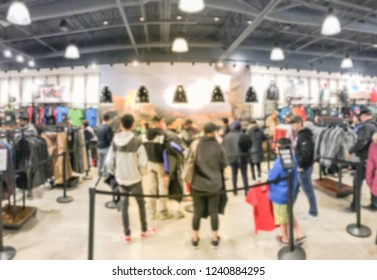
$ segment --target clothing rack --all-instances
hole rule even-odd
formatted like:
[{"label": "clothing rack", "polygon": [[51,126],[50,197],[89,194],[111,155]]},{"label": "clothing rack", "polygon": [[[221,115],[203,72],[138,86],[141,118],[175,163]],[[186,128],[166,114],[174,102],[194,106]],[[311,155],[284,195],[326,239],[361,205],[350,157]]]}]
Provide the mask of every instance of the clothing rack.
[{"label": "clothing rack", "polygon": [[[22,227],[28,220],[36,215],[37,209],[36,207],[32,207],[26,206],[26,186],[24,186],[22,190],[22,206],[17,206],[16,191],[15,189],[12,198],[13,196],[13,206],[11,200],[9,197],[8,205],[2,208],[3,222],[4,228],[14,229],[18,229]],[[6,136],[7,142],[14,144],[16,135],[21,135],[21,138],[27,137],[28,133],[21,129],[11,129],[9,130],[4,130],[0,131],[0,135]]]}]

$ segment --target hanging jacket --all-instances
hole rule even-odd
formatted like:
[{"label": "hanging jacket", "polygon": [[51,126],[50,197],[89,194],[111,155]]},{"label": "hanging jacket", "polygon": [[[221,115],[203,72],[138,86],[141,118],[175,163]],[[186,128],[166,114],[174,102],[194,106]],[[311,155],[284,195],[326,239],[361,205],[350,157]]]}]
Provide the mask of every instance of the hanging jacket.
[{"label": "hanging jacket", "polygon": [[313,135],[312,131],[308,128],[303,128],[305,129],[300,130],[297,135],[297,142],[295,151],[296,153],[296,157],[298,165],[298,167],[303,168],[307,168],[312,166],[314,162],[314,146]]},{"label": "hanging jacket", "polygon": [[339,93],[339,101],[344,104],[348,104],[349,97],[348,96],[348,92],[347,88],[342,89]]},{"label": "hanging jacket", "polygon": [[366,177],[366,181],[369,187],[370,187],[371,193],[375,196],[377,196],[377,144],[373,143],[372,143],[369,148],[369,154],[367,164]]},{"label": "hanging jacket", "polygon": [[102,91],[101,100],[100,98],[101,103],[112,103],[112,94],[108,87],[106,85]]},{"label": "hanging jacket", "polygon": [[268,89],[267,90],[267,99],[270,100],[279,100],[279,90],[275,84],[276,83],[271,83]]},{"label": "hanging jacket", "polygon": [[258,102],[257,97],[257,95],[253,87],[249,87],[249,88],[246,94],[246,101],[244,102],[249,103],[256,103]]}]

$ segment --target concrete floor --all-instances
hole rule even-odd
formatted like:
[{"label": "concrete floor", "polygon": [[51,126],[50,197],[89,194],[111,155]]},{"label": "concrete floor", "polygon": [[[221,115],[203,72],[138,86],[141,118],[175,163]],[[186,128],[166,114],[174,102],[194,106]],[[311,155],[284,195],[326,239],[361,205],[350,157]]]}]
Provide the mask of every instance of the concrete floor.
[{"label": "concrete floor", "polygon": [[[110,200],[109,196],[97,195],[96,200],[95,235],[95,259],[109,260],[118,259],[207,259],[215,260],[221,259],[241,259],[272,260],[277,259],[277,253],[281,247],[275,240],[275,236],[280,233],[279,228],[273,232],[260,232],[255,236],[251,206],[245,203],[242,195],[235,197],[230,193],[225,215],[220,217],[220,234],[222,238],[221,245],[217,250],[211,249],[209,220],[202,220],[200,250],[193,250],[190,243],[192,214],[186,213],[186,218],[179,220],[174,219],[154,222],[152,226],[156,227],[158,231],[155,235],[142,240],[139,237],[139,223],[138,212],[135,201],[131,198],[130,216],[134,235],[131,244],[123,243],[121,220],[120,213],[115,210],[110,210],[104,207],[105,202]],[[87,259],[88,243],[89,187],[94,186],[95,180],[90,181],[82,181],[78,188],[69,191],[69,195],[74,196],[74,201],[69,204],[58,204],[55,199],[61,195],[62,191],[58,189],[51,190],[43,186],[39,191],[41,197],[28,200],[27,205],[39,207],[36,218],[32,218],[20,231],[6,231],[4,241],[6,246],[14,246],[17,250],[16,260],[78,260]],[[350,197],[345,199],[336,199],[324,193],[316,191],[319,207],[320,215],[317,221],[299,221],[308,238],[304,246],[308,259],[335,259],[354,260],[377,259],[377,247],[374,243],[377,229],[377,214],[362,209],[362,222],[373,230],[371,238],[357,238],[348,234],[345,229],[348,224],[355,222],[356,215],[343,213],[342,209],[349,205]],[[300,193],[299,198],[295,206],[295,213],[298,217],[307,212],[308,208],[307,200],[304,194]],[[364,205],[369,202],[368,188],[364,185],[362,201]],[[352,178],[346,175],[345,182],[350,183]],[[107,186],[102,184],[98,188],[108,190]],[[319,172],[314,172],[314,180]]]}]

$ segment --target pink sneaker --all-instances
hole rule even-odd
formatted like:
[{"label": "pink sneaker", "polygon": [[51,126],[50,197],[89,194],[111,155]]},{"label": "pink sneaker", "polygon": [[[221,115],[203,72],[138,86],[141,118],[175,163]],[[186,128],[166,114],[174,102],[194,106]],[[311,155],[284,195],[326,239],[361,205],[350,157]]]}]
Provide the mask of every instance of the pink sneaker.
[{"label": "pink sneaker", "polygon": [[131,242],[131,236],[127,236],[127,234],[124,238],[125,243],[127,243],[127,244]]},{"label": "pink sneaker", "polygon": [[142,232],[141,235],[142,238],[145,238],[150,236],[156,233],[156,229],[154,228],[151,229],[146,231],[147,232]]}]

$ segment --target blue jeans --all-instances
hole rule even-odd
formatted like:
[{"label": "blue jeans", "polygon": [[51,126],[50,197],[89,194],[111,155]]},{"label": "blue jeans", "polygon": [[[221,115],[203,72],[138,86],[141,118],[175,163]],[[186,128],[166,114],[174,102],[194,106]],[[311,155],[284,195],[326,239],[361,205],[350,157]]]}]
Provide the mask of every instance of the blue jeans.
[{"label": "blue jeans", "polygon": [[105,177],[107,176],[106,167],[104,165],[107,154],[109,149],[108,148],[106,149],[97,149],[98,159],[97,168],[98,166],[98,176],[102,176]]},{"label": "blue jeans", "polygon": [[316,198],[313,187],[312,180],[313,166],[303,169],[303,171],[298,173],[299,183],[308,199],[310,207],[309,214],[313,216],[317,216],[318,212]]},{"label": "blue jeans", "polygon": [[247,170],[248,161],[246,160],[240,160],[240,162],[235,162],[230,164],[232,171],[232,176],[233,190],[234,194],[237,194],[237,187],[238,175],[238,171],[240,168],[245,191],[245,194],[247,194],[249,187],[248,185]]}]

